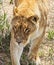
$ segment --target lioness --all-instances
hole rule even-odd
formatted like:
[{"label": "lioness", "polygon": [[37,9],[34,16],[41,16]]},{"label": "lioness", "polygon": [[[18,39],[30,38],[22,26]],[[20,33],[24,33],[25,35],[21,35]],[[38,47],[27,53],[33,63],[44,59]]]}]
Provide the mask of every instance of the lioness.
[{"label": "lioness", "polygon": [[11,55],[12,65],[20,65],[20,58],[22,54],[24,48],[29,42],[31,44],[29,54],[28,52],[29,59],[31,59],[37,64],[35,65],[39,65],[40,64],[40,60],[38,55],[37,52],[40,45],[42,41],[44,36],[47,23],[47,15],[48,11],[47,0],[15,0],[15,5],[13,10],[13,14],[14,16],[11,23],[12,24],[11,35],[10,49]]}]

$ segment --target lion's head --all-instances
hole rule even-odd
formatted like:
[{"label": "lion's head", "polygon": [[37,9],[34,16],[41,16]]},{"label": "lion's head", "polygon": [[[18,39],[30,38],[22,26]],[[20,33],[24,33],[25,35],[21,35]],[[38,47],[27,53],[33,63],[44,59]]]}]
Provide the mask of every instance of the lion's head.
[{"label": "lion's head", "polygon": [[21,43],[26,43],[28,39],[29,36],[37,29],[35,23],[37,23],[38,18],[36,17],[38,16],[32,16],[28,18],[27,18],[23,16],[17,16],[13,18],[12,23],[12,28],[14,33],[14,37],[16,40],[16,42]]}]

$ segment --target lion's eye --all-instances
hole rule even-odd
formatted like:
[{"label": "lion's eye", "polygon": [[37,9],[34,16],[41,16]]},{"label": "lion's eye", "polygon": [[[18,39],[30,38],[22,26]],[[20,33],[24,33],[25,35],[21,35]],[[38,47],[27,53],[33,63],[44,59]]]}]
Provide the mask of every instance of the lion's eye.
[{"label": "lion's eye", "polygon": [[27,27],[24,31],[26,32],[24,33],[27,33],[31,30],[28,28]]},{"label": "lion's eye", "polygon": [[37,18],[36,17],[32,17],[32,21],[33,21],[37,22]]}]

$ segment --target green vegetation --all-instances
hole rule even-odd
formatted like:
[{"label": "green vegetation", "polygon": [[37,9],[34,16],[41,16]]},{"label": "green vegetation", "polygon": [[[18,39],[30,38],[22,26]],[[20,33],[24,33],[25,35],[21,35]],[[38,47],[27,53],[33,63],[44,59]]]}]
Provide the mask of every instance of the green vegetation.
[{"label": "green vegetation", "polygon": [[44,56],[44,52],[43,51],[39,51],[39,53],[38,53],[40,57]]},{"label": "green vegetation", "polygon": [[52,57],[53,49],[51,47],[49,50],[49,55],[51,55]]},{"label": "green vegetation", "polygon": [[0,31],[3,31],[5,29],[9,29],[9,23],[8,22],[6,12],[5,14],[5,11],[3,15],[0,15]]},{"label": "green vegetation", "polygon": [[13,4],[13,0],[10,0],[10,4]]},{"label": "green vegetation", "polygon": [[54,31],[52,30],[51,29],[48,33],[48,39],[50,40],[54,38]]},{"label": "green vegetation", "polygon": [[[10,26],[8,22],[7,15],[4,11],[4,14],[0,15],[0,49],[5,50],[4,49],[5,46],[5,49],[8,53],[8,47],[9,43],[8,45],[10,38],[10,33],[9,28]],[[5,44],[4,45],[4,43],[5,43]],[[7,46],[7,47],[6,48],[6,46]],[[0,50],[0,51],[1,51],[2,50]]]},{"label": "green vegetation", "polygon": [[0,4],[2,4],[3,0],[0,0]]}]

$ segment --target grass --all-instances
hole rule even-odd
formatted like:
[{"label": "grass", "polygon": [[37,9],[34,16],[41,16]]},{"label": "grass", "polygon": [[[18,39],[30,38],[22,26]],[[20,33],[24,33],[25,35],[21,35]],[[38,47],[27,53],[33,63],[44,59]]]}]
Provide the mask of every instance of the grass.
[{"label": "grass", "polygon": [[39,53],[38,53],[40,57],[43,57],[44,56],[44,52],[43,51],[39,51]]},{"label": "grass", "polygon": [[13,4],[13,0],[10,0],[10,4]]},{"label": "grass", "polygon": [[49,40],[54,39],[54,31],[53,30],[49,30],[48,34],[48,38]]},{"label": "grass", "polygon": [[[9,36],[10,33],[9,28],[10,26],[8,22],[7,15],[4,11],[4,14],[0,14],[0,52],[2,49],[3,51],[5,47],[5,49],[8,53],[9,48],[8,50],[8,47],[9,43],[8,45],[10,37]],[[4,43],[5,43],[5,44],[4,45]],[[6,48],[6,46],[7,46],[7,47]]]},{"label": "grass", "polygon": [[3,0],[0,0],[0,4],[4,3],[3,2]]},{"label": "grass", "polygon": [[0,31],[3,31],[5,29],[9,29],[9,26],[11,25],[9,25],[6,13],[5,14],[5,11],[3,15],[0,15]]}]

